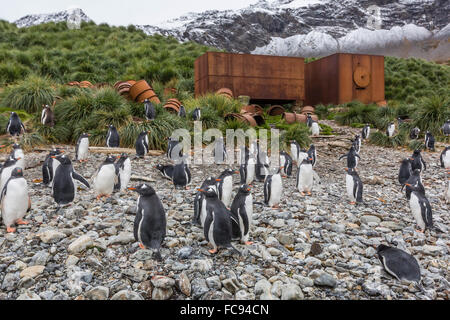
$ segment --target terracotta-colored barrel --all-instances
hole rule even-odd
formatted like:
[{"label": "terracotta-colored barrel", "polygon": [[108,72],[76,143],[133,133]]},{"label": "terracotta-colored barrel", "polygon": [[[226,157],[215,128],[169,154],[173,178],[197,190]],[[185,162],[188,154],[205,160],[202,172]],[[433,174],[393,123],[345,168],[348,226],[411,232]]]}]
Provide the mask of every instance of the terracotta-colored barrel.
[{"label": "terracotta-colored barrel", "polygon": [[258,114],[254,114],[253,117],[256,122],[258,126],[264,125],[265,123],[265,121],[262,115]]},{"label": "terracotta-colored barrel", "polygon": [[[135,100],[138,102],[142,103],[145,99],[151,99],[157,97],[156,93],[151,89],[150,89],[148,90],[147,90],[138,95]],[[159,101],[159,99],[157,100]],[[157,102],[159,103],[161,102]]]},{"label": "terracotta-colored barrel", "polygon": [[81,81],[79,84],[80,87],[84,87],[85,88],[89,87],[93,87],[92,83],[88,81]]},{"label": "terracotta-colored barrel", "polygon": [[129,80],[125,81],[127,82],[132,85],[133,85],[137,82],[134,80]]},{"label": "terracotta-colored barrel", "polygon": [[257,114],[262,115],[263,113],[263,109],[258,105],[247,105],[242,107],[240,113],[246,113]]},{"label": "terracotta-colored barrel", "polygon": [[130,89],[129,94],[132,99],[136,101],[136,98],[143,92],[150,89],[151,90],[152,89],[149,85],[145,80],[139,80],[130,87]]},{"label": "terracotta-colored barrel", "polygon": [[181,106],[181,102],[177,99],[175,98],[171,98],[166,101],[163,107],[164,108],[168,111],[171,112],[178,113],[179,111],[179,107]]},{"label": "terracotta-colored barrel", "polygon": [[253,116],[248,113],[241,113],[243,114],[235,113],[229,113],[231,114],[227,114],[224,116],[225,120],[235,119],[239,121],[243,122],[253,127],[257,125],[257,123],[253,117]]},{"label": "terracotta-colored barrel", "polygon": [[301,113],[304,114],[311,113],[312,115],[315,111],[315,108],[311,106],[305,106],[301,109]]},{"label": "terracotta-colored barrel", "polygon": [[284,112],[282,117],[283,117],[288,124],[291,124],[295,122],[301,122],[306,123],[306,116],[305,114],[301,114],[291,113]]},{"label": "terracotta-colored barrel", "polygon": [[69,82],[68,85],[73,86],[79,86],[79,82],[75,81],[71,81],[73,82]]},{"label": "terracotta-colored barrel", "polygon": [[178,99],[174,98],[170,98],[172,99],[168,99],[165,104],[172,104],[178,107],[182,106],[181,105],[181,103]]},{"label": "terracotta-colored barrel", "polygon": [[233,93],[231,89],[227,88],[221,88],[217,90],[216,93],[220,95],[223,95],[229,98],[233,98]]},{"label": "terracotta-colored barrel", "polygon": [[271,116],[274,116],[283,114],[285,111],[285,110],[282,106],[278,105],[273,105],[267,110],[267,114]]}]

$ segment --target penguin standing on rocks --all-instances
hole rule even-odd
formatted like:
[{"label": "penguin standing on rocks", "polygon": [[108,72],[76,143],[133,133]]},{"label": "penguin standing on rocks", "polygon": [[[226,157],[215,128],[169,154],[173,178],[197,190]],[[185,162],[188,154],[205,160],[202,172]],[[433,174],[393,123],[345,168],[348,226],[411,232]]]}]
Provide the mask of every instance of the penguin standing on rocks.
[{"label": "penguin standing on rocks", "polygon": [[12,150],[10,155],[15,158],[20,160],[17,161],[17,166],[23,169],[25,169],[26,166],[25,157],[24,153],[19,144],[15,143],[12,146],[13,150]]},{"label": "penguin standing on rocks", "polygon": [[411,162],[410,158],[406,158],[401,161],[401,164],[398,175],[398,180],[401,185],[404,185],[411,175],[412,173],[412,169]]},{"label": "penguin standing on rocks", "polygon": [[293,162],[291,157],[287,152],[283,151],[281,151],[280,154],[280,165],[282,168],[281,172],[283,173],[284,177],[290,177],[292,174],[292,170]]},{"label": "penguin standing on rocks", "polygon": [[361,137],[359,135],[355,135],[354,141],[353,139],[352,142],[353,147],[354,145],[355,150],[358,154],[360,153],[361,143]]},{"label": "penguin standing on rocks", "polygon": [[440,161],[441,167],[446,169],[450,169],[450,146],[445,147],[440,155]]},{"label": "penguin standing on rocks", "polygon": [[213,249],[208,251],[212,254],[216,253],[219,247],[230,248],[239,254],[241,253],[231,245],[232,235],[232,219],[235,224],[240,225],[234,219],[226,208],[222,201],[219,200],[215,187],[209,186],[206,190],[200,189],[198,190],[205,193],[206,205],[206,218],[204,224],[204,235],[206,239],[213,247]]},{"label": "penguin standing on rocks", "polygon": [[89,183],[83,177],[73,170],[73,167],[69,157],[63,154],[64,155],[52,156],[52,158],[56,158],[60,164],[57,168],[54,174],[53,181],[52,189],[52,193],[54,200],[57,204],[59,209],[60,206],[66,205],[70,203],[74,200],[76,193],[76,187],[75,180],[77,180],[83,184],[88,188],[90,188]]},{"label": "penguin standing on rocks", "polygon": [[190,170],[184,159],[180,161],[174,166],[172,180],[173,183],[175,188],[182,187],[183,187],[188,190],[188,185],[190,184],[191,180],[191,175]]},{"label": "penguin standing on rocks", "polygon": [[307,152],[307,157],[308,155],[311,159],[312,157],[312,166],[315,167],[317,160],[317,154],[316,149],[314,144],[311,144],[310,147]]},{"label": "penguin standing on rocks", "polygon": [[312,158],[308,157],[302,161],[297,172],[296,188],[300,191],[301,195],[304,196],[306,191],[308,195],[311,195],[311,193],[314,181],[314,175],[312,165]]},{"label": "penguin standing on rocks", "polygon": [[427,131],[425,137],[425,149],[432,150],[430,151],[435,151],[434,144],[435,146],[435,139],[433,135],[432,135],[430,131]]},{"label": "penguin standing on rocks", "polygon": [[414,169],[416,170],[413,170],[410,176],[403,185],[402,188],[406,186],[406,190],[405,191],[407,200],[410,200],[412,189],[412,188],[408,186],[408,184],[418,188],[421,193],[425,194],[425,190],[423,185],[421,181],[420,172],[422,172],[418,169]]},{"label": "penguin standing on rocks", "polygon": [[0,197],[0,204],[3,222],[7,228],[7,232],[13,232],[17,229],[11,226],[14,224],[25,225],[30,222],[22,220],[26,213],[30,211],[31,207],[31,201],[28,192],[28,188],[26,180],[23,176],[23,168],[17,167],[12,170],[11,175],[2,190]]},{"label": "penguin standing on rocks", "polygon": [[184,105],[180,105],[179,109],[178,116],[185,118],[186,116],[186,111]]},{"label": "penguin standing on rocks", "polygon": [[419,128],[415,127],[410,130],[410,139],[417,139],[419,138],[420,130]]},{"label": "penguin standing on rocks", "polygon": [[310,129],[312,136],[316,136],[320,134],[320,128],[318,122],[314,121],[312,121]]},{"label": "penguin standing on rocks", "polygon": [[182,157],[182,154],[183,148],[181,144],[178,140],[174,138],[168,137],[168,142],[167,153],[167,158],[171,160],[176,160]]},{"label": "penguin standing on rocks", "polygon": [[82,133],[78,139],[75,152],[76,152],[76,161],[77,159],[80,163],[82,162],[86,162],[88,161],[89,149],[89,138],[90,134],[86,133]]},{"label": "penguin standing on rocks", "polygon": [[445,136],[450,136],[450,119],[447,119],[446,121],[441,128],[442,131]]},{"label": "penguin standing on rocks", "polygon": [[362,197],[363,191],[363,184],[356,170],[352,168],[345,168],[346,172],[347,170],[346,177],[346,186],[347,194],[350,200],[350,204],[362,203],[363,201]]},{"label": "penguin standing on rocks", "polygon": [[206,201],[204,192],[200,191],[201,190],[205,190],[210,186],[216,186],[217,180],[216,178],[212,177],[208,177],[202,184],[199,190],[198,188],[197,191],[196,195],[194,199],[194,214],[192,222],[194,224],[204,226],[204,224],[206,217]]},{"label": "penguin standing on rocks", "polygon": [[297,162],[298,160],[298,156],[301,149],[301,148],[297,141],[293,140],[291,140],[290,143],[291,156],[294,162]]},{"label": "penguin standing on rocks", "polygon": [[162,260],[160,249],[166,235],[166,214],[163,206],[153,187],[145,183],[135,187],[130,187],[129,189],[137,192],[139,195],[136,208],[136,216],[134,222],[134,239],[139,242],[139,246],[143,249],[148,248],[155,250],[154,254],[156,259],[160,261]]},{"label": "penguin standing on rocks", "polygon": [[410,208],[413,215],[415,219],[417,224],[421,230],[417,230],[418,232],[422,232],[433,227],[432,215],[432,211],[431,206],[428,200],[425,195],[418,186],[414,186],[406,182],[406,186],[410,187],[412,191],[410,199]]},{"label": "penguin standing on rocks", "polygon": [[388,137],[392,137],[394,134],[395,130],[395,126],[394,122],[390,122],[387,127],[386,133]]},{"label": "penguin standing on rocks", "polygon": [[43,107],[41,114],[41,124],[44,125],[51,127],[54,127],[54,113],[50,106],[46,105],[42,105]]},{"label": "penguin standing on rocks", "polygon": [[[253,242],[248,241],[249,237],[249,233],[252,226],[253,204],[253,199],[250,187],[246,184],[242,184],[239,188],[237,193],[232,203],[231,208],[231,213],[234,220],[232,220],[232,237],[234,239],[240,239],[241,242],[247,245],[251,245]],[[235,221],[239,223],[233,223]]]},{"label": "penguin standing on rocks", "polygon": [[155,106],[148,100],[150,99],[145,99],[144,102],[145,112],[145,116],[146,120],[154,120],[156,117],[156,111]]},{"label": "penguin standing on rocks", "polygon": [[114,148],[119,147],[120,143],[120,138],[116,128],[112,125],[109,125],[109,128],[107,134],[106,143],[107,147]]},{"label": "penguin standing on rocks", "polygon": [[426,169],[426,164],[421,155],[421,151],[417,149],[415,150],[414,150],[413,154],[410,159],[412,161],[411,166],[412,166],[412,170],[419,169],[421,172],[423,168],[423,171],[427,170]]},{"label": "penguin standing on rocks", "polygon": [[108,155],[104,161],[99,168],[94,176],[93,183],[97,201],[102,197],[108,198],[112,193],[114,189],[114,185],[118,182],[115,163],[116,157]]},{"label": "penguin standing on rocks", "polygon": [[221,138],[216,139],[212,155],[213,155],[214,159],[214,163],[218,164],[222,164],[227,160],[228,156],[225,145],[223,139],[224,138],[219,137]]},{"label": "penguin standing on rocks", "polygon": [[404,280],[413,281],[420,285],[421,274],[419,265],[416,259],[411,255],[404,251],[400,249],[380,244],[377,249],[377,252],[379,259],[387,273],[395,277],[399,281]]},{"label": "penguin standing on rocks", "polygon": [[192,117],[194,121],[200,121],[201,119],[201,109],[197,107],[193,110]]},{"label": "penguin standing on rocks", "polygon": [[264,203],[269,206],[273,208],[278,208],[281,199],[282,191],[282,180],[280,172],[282,168],[281,166],[275,173],[271,175],[267,175],[264,182]]},{"label": "penguin standing on rocks", "polygon": [[16,112],[11,112],[11,114],[7,125],[6,132],[7,132],[12,136],[19,136],[21,133],[26,132],[25,128],[20,118]]},{"label": "penguin standing on rocks", "polygon": [[154,167],[159,170],[163,176],[164,177],[170,180],[172,180],[173,173],[174,167],[173,165],[165,165],[159,164]]},{"label": "penguin standing on rocks", "polygon": [[311,128],[314,121],[313,120],[310,114],[308,112],[307,116],[306,123],[309,128]]},{"label": "penguin standing on rocks", "polygon": [[360,157],[356,151],[354,146],[352,145],[348,153],[344,155],[343,155],[338,159],[340,160],[343,158],[347,158],[347,168],[356,168],[358,163],[358,159],[360,159]]},{"label": "penguin standing on rocks", "polygon": [[131,178],[131,161],[129,157],[126,153],[122,153],[118,159],[115,163],[115,172],[117,176],[117,182],[114,186],[114,190],[124,191],[126,189]]},{"label": "penguin standing on rocks", "polygon": [[137,158],[142,158],[147,154],[149,150],[148,141],[148,135],[149,131],[144,131],[140,133],[135,143],[136,155]]},{"label": "penguin standing on rocks", "polygon": [[361,133],[362,139],[367,140],[365,139],[369,139],[370,133],[370,125],[368,124],[366,124],[363,128]]},{"label": "penguin standing on rocks", "polygon": [[43,180],[43,184],[47,186],[48,185],[52,183],[54,175],[55,172],[57,167],[60,163],[57,159],[52,157],[53,156],[55,157],[63,153],[64,151],[60,149],[54,147],[46,157],[43,164],[42,168]]},{"label": "penguin standing on rocks", "polygon": [[246,184],[250,185],[253,181],[255,177],[255,159],[254,157],[246,147],[244,147],[242,152],[241,150],[241,163],[239,171],[240,175],[240,183],[242,184]]},{"label": "penguin standing on rocks", "polygon": [[223,202],[228,209],[231,203],[231,199],[233,184],[232,178],[233,174],[238,173],[231,169],[225,169],[220,175],[217,180],[217,191],[219,199]]},{"label": "penguin standing on rocks", "polygon": [[266,153],[267,152],[260,152],[257,157],[257,159],[255,169],[255,174],[257,181],[264,181],[266,176],[269,174],[269,159]]},{"label": "penguin standing on rocks", "polygon": [[4,187],[10,177],[12,172],[16,167],[17,167],[21,168],[18,166],[18,162],[21,158],[14,158],[13,156],[9,155],[0,170],[0,190],[3,190]]}]

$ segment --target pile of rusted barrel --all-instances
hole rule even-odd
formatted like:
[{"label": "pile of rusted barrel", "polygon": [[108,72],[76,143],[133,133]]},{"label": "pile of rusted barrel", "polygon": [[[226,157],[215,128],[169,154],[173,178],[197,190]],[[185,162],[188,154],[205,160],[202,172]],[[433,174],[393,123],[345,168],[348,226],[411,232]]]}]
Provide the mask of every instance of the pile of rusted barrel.
[{"label": "pile of rusted barrel", "polygon": [[91,88],[95,86],[90,82],[88,81],[82,81],[80,82],[76,81],[72,81],[72,82],[67,83],[67,85],[72,86],[76,86],[82,88]]},{"label": "pile of rusted barrel", "polygon": [[283,115],[283,119],[289,124],[291,124],[297,122],[301,122],[306,123],[308,113],[314,121],[318,121],[318,116],[313,112],[315,111],[314,107],[310,106],[304,106],[301,110],[300,114],[293,112],[295,113],[290,113],[284,112]]},{"label": "pile of rusted barrel", "polygon": [[134,81],[136,80],[129,80],[127,81],[119,81],[114,84],[114,88],[122,95],[136,102],[143,103],[145,99],[149,99],[152,102],[158,104],[161,102],[151,86],[144,80]]}]

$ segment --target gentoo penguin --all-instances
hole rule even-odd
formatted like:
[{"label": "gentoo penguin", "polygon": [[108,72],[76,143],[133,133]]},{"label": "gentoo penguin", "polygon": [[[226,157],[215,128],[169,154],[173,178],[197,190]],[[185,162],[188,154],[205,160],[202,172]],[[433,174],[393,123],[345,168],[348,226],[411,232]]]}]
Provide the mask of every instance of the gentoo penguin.
[{"label": "gentoo penguin", "polygon": [[380,244],[377,249],[377,252],[379,259],[387,273],[388,273],[396,278],[400,281],[405,280],[416,282],[419,285],[421,277],[420,267],[416,259],[411,255],[404,251],[400,249]]},{"label": "gentoo penguin", "polygon": [[410,159],[412,160],[411,167],[412,165],[412,170],[419,169],[422,171],[422,168],[425,172],[426,168],[426,164],[421,155],[421,151],[417,149],[415,150],[414,150],[413,154]]},{"label": "gentoo penguin", "polygon": [[116,148],[114,147],[119,147],[120,143],[120,138],[116,128],[112,125],[109,125],[109,128],[107,134],[106,143],[107,147]]},{"label": "gentoo penguin", "polygon": [[217,252],[218,247],[230,248],[239,254],[241,253],[231,245],[232,235],[232,218],[238,226],[239,224],[231,215],[223,203],[218,197],[215,186],[208,186],[206,190],[200,189],[199,191],[204,192],[206,201],[206,218],[204,224],[204,235],[206,239],[213,247],[213,249],[208,251],[213,254]]},{"label": "gentoo penguin", "polygon": [[159,164],[154,167],[159,170],[163,176],[164,177],[170,180],[172,180],[173,173],[174,167],[173,165],[165,165]]},{"label": "gentoo penguin", "polygon": [[131,161],[129,157],[126,153],[122,153],[118,159],[115,163],[115,172],[117,176],[117,182],[114,187],[114,190],[120,190],[121,192],[125,190],[126,189],[131,178]]},{"label": "gentoo penguin", "polygon": [[186,111],[184,106],[182,105],[180,105],[178,113],[178,116],[182,117],[186,117]]},{"label": "gentoo penguin", "polygon": [[47,154],[42,167],[43,180],[43,184],[47,186],[48,185],[53,182],[54,172],[55,172],[57,167],[60,163],[59,162],[56,158],[52,158],[52,156],[57,156],[64,152],[63,150],[56,148],[55,148],[51,150],[49,154]]},{"label": "gentoo penguin", "polygon": [[192,117],[194,121],[198,121],[201,120],[201,109],[197,107],[193,110]]},{"label": "gentoo penguin", "polygon": [[264,181],[266,176],[269,174],[269,168],[270,162],[266,152],[259,152],[257,158],[255,168],[255,174],[257,181]]},{"label": "gentoo penguin", "polygon": [[352,141],[353,147],[354,145],[355,150],[358,154],[360,153],[361,143],[361,139],[360,135],[355,135],[355,137]]},{"label": "gentoo penguin", "polygon": [[127,188],[139,193],[139,197],[137,201],[136,212],[136,216],[134,222],[134,239],[139,242],[139,245],[142,249],[149,248],[156,250],[154,254],[156,259],[160,261],[162,258],[160,252],[160,248],[166,235],[166,216],[164,208],[153,187],[145,183],[135,187]]},{"label": "gentoo penguin", "polygon": [[370,125],[368,124],[366,124],[363,128],[361,133],[362,139],[366,140],[367,139],[369,138],[370,132]]},{"label": "gentoo penguin", "polygon": [[398,180],[401,185],[403,185],[408,179],[411,175],[412,173],[412,169],[411,162],[410,158],[406,158],[401,161],[401,164],[398,175]]},{"label": "gentoo penguin", "polygon": [[52,127],[54,126],[54,113],[51,108],[51,107],[47,105],[43,105],[43,108],[41,114],[41,124],[44,125]]},{"label": "gentoo penguin", "polygon": [[[249,233],[252,225],[253,205],[253,199],[251,191],[250,186],[246,184],[242,184],[239,188],[237,193],[232,203],[231,208],[231,213],[234,219],[232,222],[232,238],[235,239],[240,239],[241,242],[247,245],[253,244],[249,240]],[[235,221],[239,223],[233,223]]]},{"label": "gentoo penguin", "polygon": [[314,181],[314,175],[312,165],[312,158],[308,157],[302,161],[297,172],[296,188],[300,191],[301,195],[305,196],[305,191],[309,195],[311,195],[311,193]]},{"label": "gentoo penguin", "polygon": [[394,122],[390,122],[387,127],[386,133],[388,137],[392,137],[394,134],[395,130],[395,126]]},{"label": "gentoo penguin", "polygon": [[17,161],[17,166],[23,168],[21,169],[25,169],[26,164],[25,160],[25,156],[24,153],[19,144],[15,143],[12,146],[13,150],[12,150],[10,155],[15,158],[18,159],[20,158],[21,159]]},{"label": "gentoo penguin", "polygon": [[256,161],[257,156],[259,153],[259,140],[257,139],[255,139],[249,143],[249,148],[250,156],[253,156]]},{"label": "gentoo penguin", "polygon": [[285,177],[290,177],[292,173],[292,168],[293,162],[291,157],[287,152],[283,151],[281,151],[280,154],[280,167],[282,167],[281,173],[282,172],[284,176]]},{"label": "gentoo penguin", "polygon": [[29,210],[30,212],[31,205],[31,201],[29,196],[27,183],[23,175],[23,169],[17,166],[11,173],[11,175],[2,190],[0,197],[0,204],[3,222],[7,228],[7,232],[13,232],[16,230],[11,226],[14,224],[28,224],[28,222],[23,220],[22,219]]},{"label": "gentoo penguin", "polygon": [[217,164],[222,164],[226,161],[228,157],[225,145],[222,137],[221,137],[217,139],[216,138],[214,148],[212,154],[212,155],[214,158],[214,163]]},{"label": "gentoo penguin", "polygon": [[242,149],[245,151],[241,151],[241,162],[239,170],[240,176],[240,183],[242,184],[246,184],[250,185],[254,180],[255,176],[255,158],[253,154],[245,147]]},{"label": "gentoo penguin", "polygon": [[76,151],[76,159],[80,162],[86,162],[88,161],[89,149],[89,138],[90,134],[86,133],[82,133],[78,139],[77,141],[76,148],[75,153]]},{"label": "gentoo penguin", "polygon": [[146,120],[154,120],[156,117],[156,110],[154,105],[147,99],[145,99],[144,102],[145,112],[145,116]]},{"label": "gentoo penguin", "polygon": [[182,153],[183,149],[182,144],[178,140],[174,138],[168,137],[168,141],[167,154],[168,159],[173,160],[178,160],[182,157]]},{"label": "gentoo penguin", "polygon": [[404,122],[404,120],[399,117],[397,117],[397,121],[399,129],[403,124]]},{"label": "gentoo penguin", "polygon": [[425,195],[418,186],[414,186],[408,183],[404,184],[411,188],[410,207],[412,213],[415,219],[417,224],[421,230],[418,232],[422,232],[426,229],[432,228],[433,226],[431,205]]},{"label": "gentoo penguin", "polygon": [[354,146],[352,145],[348,153],[340,157],[339,160],[346,157],[347,159],[347,168],[356,168],[358,163],[358,159],[360,159],[360,157],[356,151]]},{"label": "gentoo penguin", "polygon": [[450,119],[446,120],[446,121],[441,128],[442,131],[445,136],[450,136]]},{"label": "gentoo penguin", "polygon": [[406,184],[411,184],[409,185],[415,186],[424,194],[425,194],[425,190],[423,185],[421,181],[420,172],[422,172],[418,169],[414,169],[411,174],[410,176],[403,185],[402,188],[406,186],[406,191],[405,189],[407,201],[408,200],[410,200],[412,189]]},{"label": "gentoo penguin", "polygon": [[415,127],[410,130],[410,139],[417,139],[419,138],[420,130],[419,128]]},{"label": "gentoo penguin", "polygon": [[434,151],[435,149],[434,147],[435,143],[435,139],[434,137],[430,131],[426,131],[425,138],[425,149],[431,150]]},{"label": "gentoo penguin", "polygon": [[9,155],[0,170],[0,190],[4,190],[3,189],[6,183],[10,177],[12,172],[16,167],[17,167],[21,168],[18,166],[18,162],[21,158],[14,158],[13,156]]},{"label": "gentoo penguin", "polygon": [[282,180],[280,172],[282,168],[281,166],[275,173],[271,175],[267,175],[264,182],[264,203],[269,206],[273,208],[278,208],[282,193]]},{"label": "gentoo penguin", "polygon": [[52,188],[52,194],[55,202],[57,203],[58,207],[71,203],[74,199],[76,194],[77,189],[74,180],[77,180],[83,184],[88,188],[90,188],[88,181],[76,172],[74,170],[71,162],[68,156],[63,154],[56,156],[51,156],[52,158],[56,158],[60,164],[57,168],[54,174]]},{"label": "gentoo penguin", "polygon": [[173,183],[175,188],[182,187],[188,189],[188,185],[190,184],[191,180],[191,175],[190,170],[188,166],[185,162],[183,158],[174,166],[172,180]]},{"label": "gentoo penguin", "polygon": [[12,136],[19,136],[21,133],[26,132],[25,128],[20,118],[16,112],[11,112],[11,114],[7,125],[6,132],[7,132]]},{"label": "gentoo penguin", "polygon": [[136,155],[137,159],[138,158],[144,157],[147,154],[149,150],[148,141],[148,135],[149,131],[144,131],[140,133],[135,143]]},{"label": "gentoo penguin", "polygon": [[301,148],[297,141],[293,140],[291,140],[290,143],[291,156],[294,162],[297,162],[298,160],[298,156]]},{"label": "gentoo penguin", "polygon": [[98,200],[102,197],[108,198],[111,195],[114,189],[114,185],[118,183],[118,172],[116,172],[116,168],[115,163],[116,157],[108,155],[98,169],[93,179],[93,185],[97,200]]},{"label": "gentoo penguin", "polygon": [[202,184],[199,190],[198,188],[197,191],[196,195],[194,199],[194,214],[192,222],[194,224],[201,225],[203,228],[206,217],[206,201],[204,192],[200,190],[206,190],[209,186],[216,187],[216,191],[217,191],[216,182],[217,184],[217,179],[213,177],[208,177]]},{"label": "gentoo penguin", "polygon": [[442,168],[449,169],[450,167],[450,146],[445,147],[440,155],[440,163]]},{"label": "gentoo penguin", "polygon": [[346,177],[346,186],[347,194],[350,200],[350,204],[362,203],[363,201],[362,197],[363,191],[363,184],[358,174],[354,168],[345,168],[346,172],[347,170]]},{"label": "gentoo penguin", "polygon": [[306,122],[307,126],[311,128],[313,121],[313,120],[310,114],[308,112]]},{"label": "gentoo penguin", "polygon": [[312,136],[316,136],[320,134],[320,128],[318,122],[314,121],[312,121],[310,129]]},{"label": "gentoo penguin", "polygon": [[225,169],[220,175],[217,179],[218,180],[216,185],[217,187],[217,191],[219,199],[223,202],[228,209],[231,203],[231,199],[233,184],[232,178],[233,174],[238,173],[231,169]]},{"label": "gentoo penguin", "polygon": [[312,166],[314,167],[316,165],[317,159],[317,154],[316,149],[314,144],[311,144],[310,147],[307,152],[306,151],[308,157],[312,158]]}]

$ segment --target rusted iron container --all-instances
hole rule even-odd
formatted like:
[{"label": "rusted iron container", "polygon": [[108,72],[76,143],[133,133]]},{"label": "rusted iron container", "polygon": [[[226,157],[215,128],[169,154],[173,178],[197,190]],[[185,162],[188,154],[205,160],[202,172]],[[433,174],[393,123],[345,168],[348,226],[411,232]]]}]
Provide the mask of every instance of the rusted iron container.
[{"label": "rusted iron container", "polygon": [[173,99],[168,99],[165,103],[163,107],[165,109],[170,112],[177,113],[179,112],[179,109],[181,105],[181,103],[178,99],[172,98]]},{"label": "rusted iron container", "polygon": [[148,90],[152,90],[151,86],[144,80],[140,80],[130,86],[129,94],[131,98],[132,99],[136,101],[137,101],[137,97],[142,93]]},{"label": "rusted iron container", "polygon": [[282,114],[286,111],[285,110],[282,106],[278,105],[273,105],[267,110],[267,114],[271,116],[274,116]]},{"label": "rusted iron container", "polygon": [[254,105],[250,105],[244,106],[242,107],[240,113],[246,113],[257,114],[262,115],[264,111],[263,110],[259,105],[253,104]]},{"label": "rusted iron container", "polygon": [[307,63],[305,67],[305,79],[306,105],[329,104],[340,104],[356,100],[365,103],[379,102],[385,99],[384,86],[384,56],[354,54],[338,53]]}]

